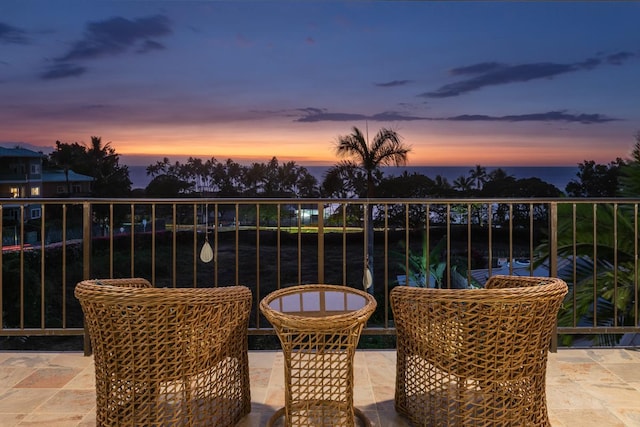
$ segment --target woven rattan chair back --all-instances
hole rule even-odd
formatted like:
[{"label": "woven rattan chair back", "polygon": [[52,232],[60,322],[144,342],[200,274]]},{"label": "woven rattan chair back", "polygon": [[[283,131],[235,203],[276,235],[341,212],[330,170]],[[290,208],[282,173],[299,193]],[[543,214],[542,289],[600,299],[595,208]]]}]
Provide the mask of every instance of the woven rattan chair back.
[{"label": "woven rattan chair back", "polygon": [[545,380],[548,351],[562,301],[567,292],[567,284],[560,279],[552,278],[508,276],[494,276],[487,282],[486,289],[437,289],[400,286],[391,291],[391,304],[397,331],[397,367],[395,401],[396,410],[410,419],[417,426],[549,426],[546,402]]},{"label": "woven rattan chair back", "polygon": [[153,288],[145,279],[102,279],[82,281],[76,285],[75,295],[81,304],[94,353],[98,426],[231,426],[250,411],[250,398],[247,343],[248,321],[252,302],[251,291],[243,286],[211,288]]}]

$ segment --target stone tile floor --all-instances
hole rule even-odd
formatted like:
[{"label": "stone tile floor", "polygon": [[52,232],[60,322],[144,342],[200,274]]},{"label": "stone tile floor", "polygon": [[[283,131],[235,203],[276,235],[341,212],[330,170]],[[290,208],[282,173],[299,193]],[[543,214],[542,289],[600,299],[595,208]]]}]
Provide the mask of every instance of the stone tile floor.
[{"label": "stone tile floor", "polygon": [[[585,350],[561,349],[556,353],[550,353],[547,379],[548,403],[552,427],[599,427],[640,426],[640,350],[610,349]],[[95,426],[95,405],[93,359],[78,352],[53,353],[43,352],[15,352],[1,351],[0,356],[0,426],[45,426],[50,427]],[[355,405],[364,411],[374,426],[409,426],[408,422],[395,413],[393,406],[395,367],[395,352],[391,350],[359,351],[355,359]],[[251,374],[252,412],[240,422],[239,427],[264,426],[273,413],[282,406],[284,399],[283,357],[279,351],[251,351],[249,355]]]}]

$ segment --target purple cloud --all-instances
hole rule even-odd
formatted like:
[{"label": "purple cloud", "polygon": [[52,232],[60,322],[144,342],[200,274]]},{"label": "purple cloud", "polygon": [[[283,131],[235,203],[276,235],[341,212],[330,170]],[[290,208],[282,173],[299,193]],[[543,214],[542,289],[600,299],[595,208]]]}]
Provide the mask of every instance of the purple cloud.
[{"label": "purple cloud", "polygon": [[126,52],[129,48],[136,47],[138,52],[147,52],[150,43],[157,48],[163,47],[159,42],[149,40],[150,37],[156,37],[165,36],[171,33],[169,19],[163,14],[131,20],[120,17],[115,17],[102,21],[89,23],[84,34],[84,38],[75,42],[69,52],[56,60],[61,62],[88,59],[110,55],[114,55]]},{"label": "purple cloud", "polygon": [[617,52],[619,53],[612,54],[607,56],[606,59],[609,64],[616,65],[620,65],[626,61],[627,60],[634,57],[635,56],[633,53],[629,52]]},{"label": "purple cloud", "polygon": [[452,75],[480,74],[486,73],[501,69],[506,65],[495,62],[483,62],[485,63],[480,63],[469,66],[455,68],[448,72]]},{"label": "purple cloud", "polygon": [[534,121],[542,121],[546,122],[550,121],[559,122],[575,122],[583,124],[603,123],[620,120],[619,119],[611,118],[601,114],[569,114],[563,111],[552,111],[544,113],[536,113],[517,115],[496,116],[478,115],[462,115],[445,118],[441,120],[460,121],[496,121],[511,122]]},{"label": "purple cloud", "polygon": [[411,80],[392,80],[394,81],[379,83],[374,83],[375,86],[382,87],[390,87],[403,86],[408,84],[412,82]]},{"label": "purple cloud", "polygon": [[517,115],[493,116],[477,114],[478,115],[461,115],[441,118],[412,116],[396,112],[384,112],[371,115],[367,115],[354,113],[343,113],[327,112],[325,109],[311,108],[296,110],[303,113],[303,116],[293,120],[297,122],[346,121],[356,121],[367,120],[383,122],[412,121],[420,120],[431,121],[468,121],[519,122],[568,122],[586,124],[603,123],[621,120],[597,113],[591,114],[571,114],[564,111],[553,111],[541,113],[533,113]]},{"label": "purple cloud", "polygon": [[46,71],[40,74],[40,78],[44,80],[50,80],[71,77],[76,77],[86,73],[87,69],[81,66],[69,63],[60,63],[52,66]]},{"label": "purple cloud", "polygon": [[[517,82],[526,82],[532,80],[547,78],[583,70],[591,70],[603,64],[598,58],[589,58],[580,62],[563,64],[547,62],[511,65],[494,62],[485,62],[457,68],[450,70],[450,74],[455,76],[464,75],[473,75],[473,77],[457,82],[444,85],[434,91],[423,93],[417,96],[431,98],[441,98],[457,96],[486,87]],[[629,52],[619,52],[605,57],[608,64],[620,65],[637,55]]]},{"label": "purple cloud", "polygon": [[157,42],[152,40],[146,40],[140,47],[136,52],[139,53],[146,53],[155,50],[162,50],[166,49],[166,47],[160,43]]},{"label": "purple cloud", "polygon": [[403,121],[426,120],[430,120],[427,118],[404,115],[396,112],[385,112],[372,115],[366,115],[354,113],[332,113],[326,112],[326,110],[314,108],[306,108],[298,110],[304,113],[304,116],[294,120],[297,122],[309,122],[332,121],[338,121],[342,122],[347,121],[358,121],[362,120],[383,121]]},{"label": "purple cloud", "polygon": [[[479,76],[458,82],[445,85],[434,91],[421,94],[418,96],[433,98],[440,98],[456,96],[482,88],[486,86],[498,85],[515,82],[525,82],[531,80],[543,78],[549,78],[558,75],[575,71],[578,67],[574,64],[535,63],[511,66],[497,64],[486,72],[482,72]],[[460,68],[451,70],[460,74],[460,70],[471,69],[481,64],[473,66]]]},{"label": "purple cloud", "polygon": [[25,31],[7,24],[0,22],[0,43],[15,44],[28,44],[28,39]]}]

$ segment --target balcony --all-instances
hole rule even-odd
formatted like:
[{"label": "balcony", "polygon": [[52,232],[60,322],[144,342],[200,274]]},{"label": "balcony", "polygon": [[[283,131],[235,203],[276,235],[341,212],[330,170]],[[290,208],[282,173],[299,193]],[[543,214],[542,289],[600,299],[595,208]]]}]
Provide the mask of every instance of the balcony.
[{"label": "balcony", "polygon": [[[550,418],[553,427],[579,426],[584,427],[618,427],[640,425],[640,351],[625,349],[561,349],[556,353],[550,353],[547,380],[547,394]],[[69,427],[84,427],[95,426],[95,400],[92,357],[86,357],[80,352],[5,352],[0,352],[0,424],[5,427],[35,425]],[[395,352],[391,350],[358,350],[355,359],[355,405],[364,411],[374,426],[404,427],[410,424],[395,412],[393,405],[395,368]],[[269,418],[284,402],[283,355],[277,351],[250,351],[249,360],[251,375],[252,412],[239,423],[238,427],[263,427]]]},{"label": "balcony", "polygon": [[[179,199],[161,200],[139,199],[0,199],[2,242],[0,293],[3,319],[0,336],[0,425],[92,425],[94,421],[93,366],[87,341],[70,352],[44,346],[18,352],[6,343],[12,341],[56,338],[81,340],[84,333],[81,312],[72,292],[77,281],[97,277],[145,277],[158,287],[246,285],[253,291],[253,311],[250,323],[250,358],[253,411],[244,421],[245,426],[262,425],[283,402],[283,360],[279,352],[271,349],[275,340],[271,326],[257,309],[259,301],[272,290],[296,284],[332,283],[361,288],[366,255],[370,252],[369,222],[374,224],[374,291],[379,305],[360,338],[364,348],[356,353],[356,403],[378,426],[408,425],[392,408],[395,369],[394,324],[388,298],[389,290],[401,283],[416,284],[422,276],[415,268],[428,272],[429,284],[444,287],[479,286],[493,274],[549,275],[563,277],[571,287],[558,321],[558,338],[550,355],[547,386],[552,426],[609,426],[640,425],[639,326],[639,199],[463,200],[433,199],[382,200],[258,199]],[[25,221],[24,210],[35,203],[41,207],[42,219]],[[198,255],[206,241],[212,246],[213,262],[203,262]]]}]

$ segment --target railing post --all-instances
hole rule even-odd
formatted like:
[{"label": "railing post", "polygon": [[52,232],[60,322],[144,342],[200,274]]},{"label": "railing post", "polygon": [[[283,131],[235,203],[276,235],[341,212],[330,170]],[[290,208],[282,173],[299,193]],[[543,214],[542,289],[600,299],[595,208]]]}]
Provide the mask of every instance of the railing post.
[{"label": "railing post", "polygon": [[[551,202],[549,208],[549,277],[557,277],[558,273],[558,261],[557,257],[558,251],[558,202]],[[552,336],[550,351],[556,353],[558,346],[557,319]]]},{"label": "railing post", "polygon": [[[91,253],[91,241],[92,223],[91,206],[90,202],[86,201],[83,204],[83,265],[83,280],[87,280],[90,279],[91,271],[90,267]],[[91,355],[92,353],[88,332],[85,324],[84,329],[84,340],[83,344],[85,357]]]},{"label": "railing post", "polygon": [[557,277],[558,271],[558,261],[557,257],[558,249],[558,202],[551,202],[549,212],[549,227],[550,225],[549,234],[549,273],[551,277]]},{"label": "railing post", "polygon": [[[3,205],[0,204],[0,272],[3,272],[3,254],[4,250],[3,247],[4,243],[3,226],[4,228],[3,221],[4,212],[3,209]],[[4,307],[3,294],[4,294],[3,279],[4,275],[0,273],[0,307]],[[3,322],[0,322],[0,330],[1,332],[4,328]]]},{"label": "railing post", "polygon": [[92,225],[91,206],[90,202],[86,201],[83,204],[83,273],[83,280],[87,280],[90,279],[91,271],[90,267],[91,251],[91,239]]},{"label": "railing post", "polygon": [[324,283],[324,203],[318,203],[318,221],[317,228],[318,232],[317,237],[318,240],[317,245],[318,255],[317,253],[318,271],[318,283]]}]

